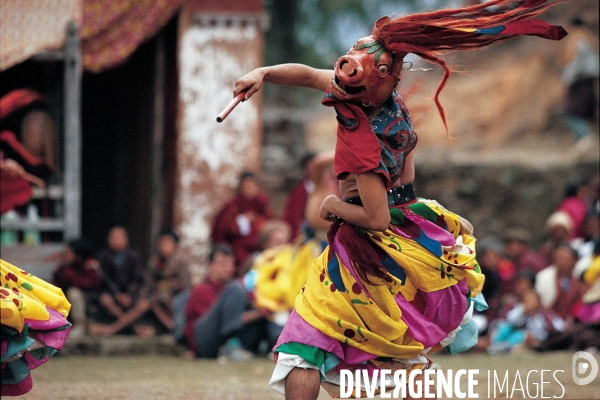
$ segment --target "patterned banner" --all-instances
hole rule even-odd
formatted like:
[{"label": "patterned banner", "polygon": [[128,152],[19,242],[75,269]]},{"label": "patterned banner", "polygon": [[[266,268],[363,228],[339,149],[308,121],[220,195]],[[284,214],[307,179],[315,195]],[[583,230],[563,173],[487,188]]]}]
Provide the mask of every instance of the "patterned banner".
[{"label": "patterned banner", "polygon": [[80,34],[82,51],[82,62],[85,69],[94,72],[98,72],[115,66],[125,61],[141,43],[153,36],[163,27],[179,8],[183,0],[83,0],[83,21]]}]

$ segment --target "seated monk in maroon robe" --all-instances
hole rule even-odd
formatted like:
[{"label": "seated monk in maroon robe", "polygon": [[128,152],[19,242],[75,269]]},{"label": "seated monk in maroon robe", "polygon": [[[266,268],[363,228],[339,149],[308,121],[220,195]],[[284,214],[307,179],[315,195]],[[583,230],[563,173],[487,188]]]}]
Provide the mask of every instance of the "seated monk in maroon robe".
[{"label": "seated monk in maroon robe", "polygon": [[240,177],[237,195],[224,205],[214,220],[211,231],[211,238],[214,243],[228,243],[233,249],[235,254],[237,269],[250,256],[255,252],[261,250],[259,239],[260,228],[265,221],[274,218],[267,196],[261,192],[255,175],[249,172],[245,172]]}]

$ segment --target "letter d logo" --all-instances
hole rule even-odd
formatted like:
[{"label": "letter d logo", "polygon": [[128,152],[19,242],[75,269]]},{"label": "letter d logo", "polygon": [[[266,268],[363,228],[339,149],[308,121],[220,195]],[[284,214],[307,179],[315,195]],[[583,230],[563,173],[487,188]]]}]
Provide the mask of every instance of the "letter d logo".
[{"label": "letter d logo", "polygon": [[[580,352],[575,353],[572,359],[572,377],[575,384],[580,385],[586,385],[592,382],[596,377],[598,373],[598,364],[594,357],[590,354],[581,350]],[[590,369],[588,376],[583,378],[578,376],[585,374],[588,370]],[[585,361],[581,360],[585,358]]]}]

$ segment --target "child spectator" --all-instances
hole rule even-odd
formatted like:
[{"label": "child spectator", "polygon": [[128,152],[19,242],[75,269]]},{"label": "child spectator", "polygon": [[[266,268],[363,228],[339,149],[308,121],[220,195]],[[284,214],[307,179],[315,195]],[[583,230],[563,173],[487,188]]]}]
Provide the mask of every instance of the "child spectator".
[{"label": "child spectator", "polygon": [[145,297],[149,298],[152,312],[164,328],[173,333],[177,340],[181,335],[185,320],[183,306],[182,301],[174,302],[177,296],[189,290],[191,286],[191,276],[186,261],[179,251],[178,247],[179,237],[172,229],[161,229],[158,237],[156,254],[150,259],[148,264],[146,284],[143,291]]},{"label": "child spectator", "polygon": [[[478,340],[477,349],[481,350],[486,348],[490,345],[491,335],[496,329],[506,318],[508,313],[518,305],[527,291],[534,290],[536,273],[527,269],[516,274],[510,282],[510,290],[503,290],[499,297],[492,303],[494,308],[489,310],[482,314],[477,314],[475,319],[479,325],[481,335]],[[486,317],[482,324],[482,315]]]},{"label": "child spectator", "polygon": [[500,322],[496,327],[491,336],[491,345],[487,348],[488,353],[493,354],[512,351],[519,346],[526,348],[533,348],[537,346],[548,337],[549,332],[560,331],[565,330],[565,322],[553,312],[544,308],[541,302],[539,294],[534,290],[528,290],[521,296],[521,302],[508,312],[505,320]]},{"label": "child spectator", "polygon": [[102,282],[98,262],[92,257],[93,251],[92,245],[84,239],[74,239],[67,242],[63,256],[63,262],[58,266],[53,275],[53,284],[62,289],[71,304],[71,310],[69,316],[73,325],[70,334],[71,337],[82,336],[87,332],[87,315],[88,305],[97,299]]}]

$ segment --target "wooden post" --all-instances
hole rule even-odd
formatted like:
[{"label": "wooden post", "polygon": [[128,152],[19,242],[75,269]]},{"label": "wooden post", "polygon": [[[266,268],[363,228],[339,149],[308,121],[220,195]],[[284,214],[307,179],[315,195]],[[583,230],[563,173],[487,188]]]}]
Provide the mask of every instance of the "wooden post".
[{"label": "wooden post", "polygon": [[165,88],[166,84],[165,71],[166,67],[165,52],[164,35],[160,34],[157,40],[154,73],[154,105],[153,128],[151,154],[152,161],[151,172],[151,208],[150,237],[148,243],[151,243],[150,254],[154,251],[157,237],[163,222],[163,209],[164,205],[163,190],[163,170],[164,136],[165,114],[164,110],[165,104]]},{"label": "wooden post", "polygon": [[82,73],[80,47],[77,24],[71,22],[67,29],[67,39],[65,45],[64,74],[64,136],[65,140],[64,169],[64,241],[81,236],[81,150],[82,146],[80,113],[81,101],[81,85]]}]

